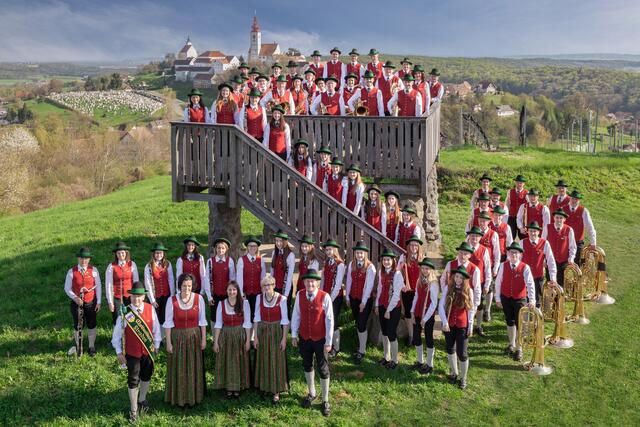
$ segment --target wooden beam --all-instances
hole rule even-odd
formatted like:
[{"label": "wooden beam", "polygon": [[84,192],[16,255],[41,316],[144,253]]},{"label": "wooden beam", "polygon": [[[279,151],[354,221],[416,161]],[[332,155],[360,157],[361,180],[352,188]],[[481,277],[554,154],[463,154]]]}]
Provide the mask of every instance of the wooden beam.
[{"label": "wooden beam", "polygon": [[217,194],[198,193],[190,192],[183,192],[183,199],[186,200],[197,201],[210,202],[218,204],[227,204],[227,199],[225,195]]}]

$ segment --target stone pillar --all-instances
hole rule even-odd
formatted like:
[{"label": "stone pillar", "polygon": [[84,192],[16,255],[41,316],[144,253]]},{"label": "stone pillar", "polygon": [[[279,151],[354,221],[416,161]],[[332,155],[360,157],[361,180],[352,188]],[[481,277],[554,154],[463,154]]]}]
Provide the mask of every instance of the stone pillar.
[{"label": "stone pillar", "polygon": [[427,178],[427,199],[423,202],[422,224],[425,235],[426,251],[430,253],[440,253],[440,250],[442,242],[442,237],[440,232],[439,223],[438,191],[437,176],[437,168],[434,166],[431,173]]},{"label": "stone pillar", "polygon": [[235,259],[242,253],[242,246],[243,238],[241,228],[241,207],[231,208],[226,204],[215,203],[209,202],[209,228],[208,241],[210,254],[214,250],[213,245],[214,240],[220,237],[225,237],[231,241],[231,247],[229,255]]}]

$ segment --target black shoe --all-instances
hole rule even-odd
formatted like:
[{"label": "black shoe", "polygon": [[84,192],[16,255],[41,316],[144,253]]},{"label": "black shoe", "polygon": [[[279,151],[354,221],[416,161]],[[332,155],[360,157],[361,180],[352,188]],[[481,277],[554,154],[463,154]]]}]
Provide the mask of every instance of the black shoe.
[{"label": "black shoe", "polygon": [[233,392],[233,398],[235,399],[239,399],[240,397],[240,393],[238,392]]},{"label": "black shoe", "polygon": [[129,414],[129,422],[133,424],[137,422],[138,418],[138,416],[137,412],[130,411]]},{"label": "black shoe", "polygon": [[457,375],[455,374],[449,374],[447,377],[449,383],[451,384],[455,384],[457,381]]},{"label": "black shoe", "polygon": [[412,370],[420,370],[423,366],[423,364],[419,362],[415,362],[410,368]]},{"label": "black shoe", "polygon": [[389,361],[389,362],[386,366],[387,369],[392,370],[397,369],[395,368],[399,365],[397,363],[393,361]]},{"label": "black shoe", "polygon": [[91,357],[95,357],[96,353],[96,351],[94,347],[90,347],[88,351],[89,356]]},{"label": "black shoe", "polygon": [[420,369],[420,373],[423,374],[427,375],[432,373],[434,368],[426,364],[424,364]]},{"label": "black shoe", "polygon": [[361,364],[363,359],[364,359],[364,354],[363,354],[359,352],[354,352],[356,353],[352,354],[352,358],[355,364]]},{"label": "black shoe", "polygon": [[391,361],[389,361],[384,358],[383,358],[378,361],[379,364],[386,367],[390,362]]},{"label": "black shoe", "polygon": [[144,414],[149,412],[150,410],[150,406],[147,400],[145,399],[144,401],[140,402],[138,402],[138,410],[139,414]]},{"label": "black shoe", "polygon": [[517,349],[519,350],[516,350],[513,356],[513,360],[518,362],[522,361],[523,356],[522,349]]},{"label": "black shoe", "polygon": [[504,354],[508,356],[513,356],[515,352],[515,348],[512,346],[510,345],[506,347],[504,351]]},{"label": "black shoe", "polygon": [[463,390],[465,390],[467,387],[467,383],[465,379],[460,379],[458,384],[460,389]]},{"label": "black shoe", "polygon": [[310,408],[313,401],[317,399],[317,396],[311,396],[309,393],[301,402],[301,406],[304,408]]},{"label": "black shoe", "polygon": [[228,400],[232,400],[234,397],[234,396],[233,392],[227,391],[226,393],[226,397]]},{"label": "black shoe", "polygon": [[327,417],[330,416],[331,410],[329,402],[324,402],[323,401],[321,410],[323,415],[323,416]]},{"label": "black shoe", "polygon": [[477,327],[479,328],[475,328],[475,334],[476,334],[481,337],[486,337],[486,334],[484,332],[482,327]]},{"label": "black shoe", "polygon": [[406,342],[406,346],[409,347],[413,346],[413,340],[409,337],[407,337]]},{"label": "black shoe", "polygon": [[333,348],[328,353],[329,358],[334,358],[340,353]]}]

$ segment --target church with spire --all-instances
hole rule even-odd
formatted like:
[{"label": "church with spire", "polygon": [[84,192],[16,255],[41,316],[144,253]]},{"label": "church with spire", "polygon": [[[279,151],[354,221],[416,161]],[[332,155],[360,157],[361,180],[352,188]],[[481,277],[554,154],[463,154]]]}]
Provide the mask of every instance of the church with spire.
[{"label": "church with spire", "polygon": [[271,43],[262,43],[262,39],[261,32],[257,17],[258,16],[254,15],[250,33],[250,45],[247,58],[249,63],[272,63],[277,61],[277,57],[281,55],[280,46],[275,41]]}]

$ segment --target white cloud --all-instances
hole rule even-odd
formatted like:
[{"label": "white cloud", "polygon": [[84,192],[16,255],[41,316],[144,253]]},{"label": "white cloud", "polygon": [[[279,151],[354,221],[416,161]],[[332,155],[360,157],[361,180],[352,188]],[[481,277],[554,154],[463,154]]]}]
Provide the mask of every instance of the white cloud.
[{"label": "white cloud", "polygon": [[262,30],[262,43],[270,43],[274,41],[279,43],[281,50],[284,51],[290,47],[295,48],[301,51],[301,53],[307,56],[315,49],[319,48],[321,38],[319,34],[312,32],[307,32],[295,29],[291,29],[286,32],[274,32],[266,30]]}]

